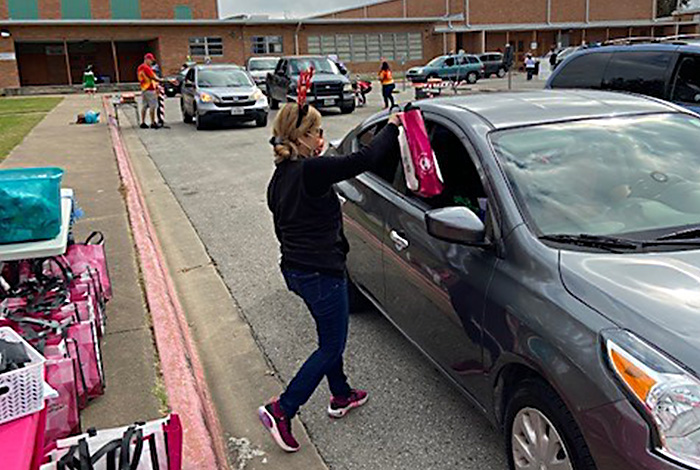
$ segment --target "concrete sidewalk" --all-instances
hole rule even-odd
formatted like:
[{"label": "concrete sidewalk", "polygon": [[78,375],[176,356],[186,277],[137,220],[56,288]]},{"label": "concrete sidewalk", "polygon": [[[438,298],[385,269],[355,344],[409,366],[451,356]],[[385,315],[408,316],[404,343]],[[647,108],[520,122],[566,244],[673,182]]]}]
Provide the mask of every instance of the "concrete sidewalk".
[{"label": "concrete sidewalk", "polygon": [[77,240],[82,240],[94,230],[102,231],[105,235],[108,260],[114,288],[114,297],[107,306],[108,326],[102,343],[107,386],[105,395],[91,402],[81,415],[84,429],[91,427],[103,428],[157,418],[166,406],[164,392],[159,388],[157,358],[150,327],[150,317],[144,300],[134,248],[108,128],[104,121],[97,125],[72,125],[77,115],[91,109],[102,112],[100,97],[69,96],[40,122],[2,164],[2,168],[29,166],[58,166],[65,170],[63,187],[74,188],[79,206],[85,211],[85,217],[77,222],[74,229]]}]

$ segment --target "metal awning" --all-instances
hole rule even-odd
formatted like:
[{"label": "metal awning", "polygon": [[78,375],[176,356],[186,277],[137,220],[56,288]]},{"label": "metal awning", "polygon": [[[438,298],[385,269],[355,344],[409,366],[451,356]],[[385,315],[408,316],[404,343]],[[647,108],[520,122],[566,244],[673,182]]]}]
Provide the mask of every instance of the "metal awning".
[{"label": "metal awning", "polygon": [[664,19],[663,21],[657,20],[634,20],[612,21],[570,22],[547,23],[497,24],[481,24],[442,26],[435,26],[435,33],[477,32],[486,31],[516,31],[549,30],[584,29],[605,28],[620,28],[639,27],[662,26],[689,25],[697,24],[697,22],[691,21],[672,21]]}]

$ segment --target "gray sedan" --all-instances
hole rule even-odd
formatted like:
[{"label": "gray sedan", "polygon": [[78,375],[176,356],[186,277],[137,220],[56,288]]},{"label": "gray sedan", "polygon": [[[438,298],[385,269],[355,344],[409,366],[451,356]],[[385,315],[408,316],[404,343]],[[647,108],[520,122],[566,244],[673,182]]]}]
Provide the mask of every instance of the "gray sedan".
[{"label": "gray sedan", "polygon": [[245,122],[254,121],[257,127],[263,127],[267,125],[269,108],[267,99],[260,89],[256,86],[248,73],[240,67],[235,65],[198,65],[189,69],[182,86],[181,99],[181,110],[184,122],[189,123],[195,121],[198,131],[215,122],[224,122],[228,121]]},{"label": "gray sedan", "polygon": [[[446,184],[441,196],[424,200],[409,191],[399,162],[336,185],[351,250],[347,266],[356,291],[365,295],[503,432],[511,469],[554,470],[660,470],[700,468],[700,135],[700,118],[684,109],[648,98],[593,91],[543,91],[524,93],[477,95],[419,102]],[[379,114],[355,129],[337,147],[344,154],[366,145],[386,123],[387,114]]]}]

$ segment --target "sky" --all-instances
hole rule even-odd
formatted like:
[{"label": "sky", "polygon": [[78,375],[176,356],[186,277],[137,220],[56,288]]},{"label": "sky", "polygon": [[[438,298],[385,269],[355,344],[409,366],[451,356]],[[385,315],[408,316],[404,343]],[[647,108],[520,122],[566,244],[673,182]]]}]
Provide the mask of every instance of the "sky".
[{"label": "sky", "polygon": [[285,16],[285,12],[288,17],[303,17],[310,16],[347,7],[370,3],[370,0],[219,0],[220,8],[222,17],[238,14],[268,14],[272,16],[281,17]]}]

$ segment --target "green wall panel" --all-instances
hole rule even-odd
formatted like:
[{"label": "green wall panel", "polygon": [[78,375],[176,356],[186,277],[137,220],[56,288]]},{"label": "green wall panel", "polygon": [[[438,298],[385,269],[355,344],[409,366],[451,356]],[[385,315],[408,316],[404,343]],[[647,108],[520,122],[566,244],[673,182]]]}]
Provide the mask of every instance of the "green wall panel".
[{"label": "green wall panel", "polygon": [[141,19],[140,0],[111,0],[111,11],[113,19]]},{"label": "green wall panel", "polygon": [[175,5],[175,19],[184,20],[188,20],[193,19],[192,8],[188,5]]},{"label": "green wall panel", "polygon": [[90,0],[61,0],[61,13],[63,19],[92,19]]},{"label": "green wall panel", "polygon": [[38,0],[8,0],[9,19],[39,19]]}]

